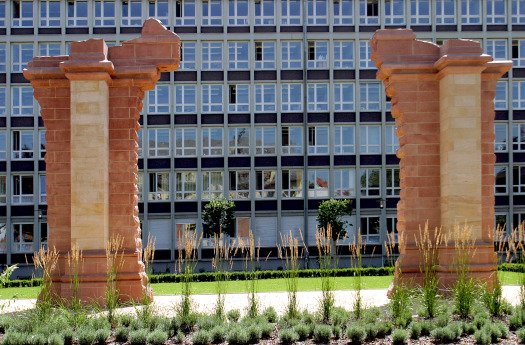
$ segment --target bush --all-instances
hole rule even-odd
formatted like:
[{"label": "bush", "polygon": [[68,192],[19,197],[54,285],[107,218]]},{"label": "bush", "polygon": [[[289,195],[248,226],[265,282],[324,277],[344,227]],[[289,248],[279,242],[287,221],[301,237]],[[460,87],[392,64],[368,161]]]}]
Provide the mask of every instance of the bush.
[{"label": "bush", "polygon": [[25,345],[28,343],[27,338],[27,336],[23,333],[15,331],[7,331],[5,335],[2,342],[2,345]]},{"label": "bush", "polygon": [[146,344],[147,340],[148,331],[145,329],[138,329],[140,330],[130,331],[128,339],[131,345],[142,345]]},{"label": "bush", "polygon": [[275,328],[273,324],[267,323],[261,325],[261,337],[262,339],[266,339],[270,337]]},{"label": "bush", "polygon": [[392,323],[388,321],[384,321],[386,322],[381,322],[377,324],[377,337],[379,338],[383,338],[385,337],[392,332],[394,328]]},{"label": "bush", "polygon": [[490,322],[489,318],[490,318],[488,314],[477,314],[474,318],[472,323],[476,326],[477,329],[480,329],[485,325]]},{"label": "bush", "polygon": [[2,315],[0,315],[0,333],[5,333],[8,329],[10,325],[13,321],[12,317],[4,314]]},{"label": "bush", "polygon": [[127,342],[128,340],[129,335],[129,331],[127,328],[123,327],[119,327],[115,329],[114,334],[116,341],[123,342]]},{"label": "bush", "polygon": [[91,319],[90,324],[92,329],[95,330],[105,329],[110,330],[111,328],[111,324],[107,319],[102,317],[97,317],[99,318],[95,318]]},{"label": "bush", "polygon": [[206,345],[210,343],[211,339],[209,332],[206,330],[202,329],[197,331],[193,334],[192,339],[194,345]]},{"label": "bush", "polygon": [[454,341],[460,334],[456,334],[458,333],[458,327],[456,326],[450,325],[443,327],[439,327],[435,329],[431,332],[431,336],[435,339],[436,342],[441,343],[450,343]]},{"label": "bush", "polygon": [[299,342],[300,341],[303,341],[307,339],[310,333],[310,327],[307,325],[303,323],[301,323],[293,327],[293,330],[297,333]]},{"label": "bush", "polygon": [[364,326],[364,330],[366,334],[366,339],[371,340],[375,340],[378,336],[378,324],[372,323],[366,323]]},{"label": "bush", "polygon": [[524,343],[525,341],[525,327],[520,328],[517,332],[517,336],[521,343]]},{"label": "bush", "polygon": [[[365,339],[366,336],[367,338],[367,333],[364,328],[358,325],[352,325],[346,329],[346,336],[347,338],[352,344],[357,345],[361,344]],[[373,338],[369,336],[369,339],[372,339],[376,337],[374,336]],[[374,325],[370,325],[368,326],[372,326]]]},{"label": "bush", "polygon": [[209,332],[211,340],[215,344],[224,342],[226,338],[226,332],[227,334],[226,328],[222,325],[218,325],[211,329]]},{"label": "bush", "polygon": [[293,343],[297,341],[299,338],[298,334],[292,329],[282,329],[278,334],[279,339],[283,345],[288,345]]},{"label": "bush", "polygon": [[48,338],[47,344],[50,345],[64,345],[64,338],[61,334],[53,333]]},{"label": "bush", "polygon": [[350,318],[351,314],[344,309],[339,307],[333,309],[331,317],[331,323],[332,325],[343,326],[347,323]]},{"label": "bush", "polygon": [[78,343],[80,345],[90,345],[94,342],[95,338],[95,335],[92,329],[82,329],[77,333]]},{"label": "bush", "polygon": [[339,325],[332,325],[331,330],[332,330],[332,334],[335,339],[340,339],[342,335],[342,327]]},{"label": "bush", "polygon": [[491,334],[485,330],[480,329],[474,333],[474,338],[478,344],[486,345],[491,344],[492,340]]},{"label": "bush", "polygon": [[510,330],[515,330],[520,329],[523,325],[523,314],[519,312],[515,312],[517,313],[513,313],[509,318],[509,326]]},{"label": "bush", "polygon": [[181,343],[183,342],[185,338],[185,334],[180,330],[178,330],[175,337],[176,342]]},{"label": "bush", "polygon": [[273,307],[268,307],[270,308],[265,309],[262,314],[267,320],[268,322],[273,323],[277,322],[278,318],[278,314],[277,313]]},{"label": "bush", "polygon": [[197,323],[197,329],[201,330],[205,330],[208,331],[215,327],[216,325],[221,323],[220,319],[214,316],[204,316],[200,317]]},{"label": "bush", "polygon": [[47,338],[44,334],[40,333],[36,333],[28,336],[27,340],[30,345],[46,345],[47,343]]},{"label": "bush", "polygon": [[476,326],[472,323],[467,321],[462,324],[463,332],[464,333],[468,335],[470,335],[474,334],[477,330]]},{"label": "bush", "polygon": [[107,339],[108,339],[111,334],[109,330],[105,329],[98,329],[95,333],[94,335],[95,341],[96,344],[101,345],[105,344]]},{"label": "bush", "polygon": [[160,345],[164,344],[167,340],[168,338],[168,334],[164,331],[160,329],[156,329],[147,336],[147,342],[152,345]]},{"label": "bush", "polygon": [[313,336],[314,339],[316,343],[319,343],[324,344],[329,343],[332,336],[332,330],[330,326],[328,325],[323,324],[319,324],[314,327]]},{"label": "bush", "polygon": [[392,334],[393,345],[401,345],[406,343],[408,336],[408,331],[404,329],[396,329]]},{"label": "bush", "polygon": [[118,320],[118,324],[125,327],[129,327],[131,322],[136,319],[131,315],[127,314],[123,314],[119,316],[117,320]]},{"label": "bush", "polygon": [[68,328],[69,329],[66,329],[61,333],[63,337],[64,341],[64,345],[71,345],[73,342],[75,334],[73,330]]},{"label": "bush", "polygon": [[237,323],[240,318],[240,311],[236,309],[235,309],[228,311],[227,316],[227,317],[230,323]]},{"label": "bush", "polygon": [[246,330],[246,329],[240,326],[235,326],[230,329],[230,330],[227,336],[227,342],[232,345],[243,345],[248,344],[248,334]]},{"label": "bush", "polygon": [[247,328],[248,340],[248,342],[252,344],[258,343],[261,338],[261,330],[259,326],[255,324],[254,324]]},{"label": "bush", "polygon": [[411,324],[410,331],[410,338],[415,340],[419,338],[421,336],[422,326],[422,322],[415,322]]}]

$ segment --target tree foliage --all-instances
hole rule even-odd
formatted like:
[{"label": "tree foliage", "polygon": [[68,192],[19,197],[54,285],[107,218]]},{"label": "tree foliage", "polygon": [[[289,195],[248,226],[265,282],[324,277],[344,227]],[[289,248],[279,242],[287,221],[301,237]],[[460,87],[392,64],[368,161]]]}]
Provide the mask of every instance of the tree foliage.
[{"label": "tree foliage", "polygon": [[216,199],[212,199],[205,207],[202,215],[203,223],[203,232],[205,237],[211,237],[215,234],[220,235],[221,232],[233,237],[235,234],[235,217],[234,212],[235,208],[235,204],[232,200]]},{"label": "tree foliage", "polygon": [[319,213],[316,219],[320,227],[326,229],[330,224],[332,231],[331,230],[333,240],[344,237],[346,234],[345,225],[350,223],[341,219],[344,216],[350,216],[352,212],[350,200],[341,200],[331,199],[323,202],[319,207],[318,211]]}]

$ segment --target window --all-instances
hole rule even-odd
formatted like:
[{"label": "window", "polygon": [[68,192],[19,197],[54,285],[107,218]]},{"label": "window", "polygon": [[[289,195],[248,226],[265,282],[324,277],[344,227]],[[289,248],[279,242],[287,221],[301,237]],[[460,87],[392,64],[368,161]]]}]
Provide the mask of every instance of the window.
[{"label": "window", "polygon": [[303,186],[303,170],[282,170],[282,196],[285,198],[299,198],[303,197],[303,192],[302,194]]},{"label": "window", "polygon": [[202,128],[202,142],[203,140],[202,149],[202,156],[215,156],[223,154],[223,128],[219,127],[213,127],[211,128]]},{"label": "window", "polygon": [[175,25],[180,26],[196,26],[196,7],[195,0],[175,0]]},{"label": "window", "polygon": [[122,12],[122,26],[142,26],[142,4],[140,0],[129,0],[127,1],[123,1],[121,6]]},{"label": "window", "polygon": [[329,139],[328,140],[329,132],[329,126],[309,126],[308,129],[308,154],[329,154],[329,145],[328,147]]},{"label": "window", "polygon": [[461,18],[462,24],[481,24],[481,5],[480,0],[461,0]]},{"label": "window", "polygon": [[229,183],[230,197],[232,199],[245,199],[249,198],[249,183],[250,177],[249,179],[250,171],[248,170],[243,170],[239,171],[229,171],[230,185]]},{"label": "window", "polygon": [[229,69],[249,69],[249,53],[248,42],[228,42],[229,48],[228,47],[229,52]]},{"label": "window", "polygon": [[361,169],[360,173],[361,185],[361,196],[367,197],[368,196],[380,196],[380,188],[381,184],[380,177],[380,168],[369,168],[367,169]]},{"label": "window", "polygon": [[374,63],[371,59],[371,47],[369,41],[360,41],[360,50],[359,48],[360,53],[360,57],[359,66],[364,69],[375,68],[375,64]]},{"label": "window", "polygon": [[202,42],[202,69],[205,70],[222,69],[222,42]]},{"label": "window", "polygon": [[223,171],[202,171],[203,188],[202,193],[202,198],[206,200],[217,198],[223,198]]},{"label": "window", "polygon": [[360,110],[365,111],[378,111],[380,108],[380,84],[376,83],[360,83]]},{"label": "window", "polygon": [[514,109],[525,109],[525,81],[513,81],[513,100],[512,104]]},{"label": "window", "polygon": [[301,0],[281,0],[281,25],[301,25],[302,23],[301,4]]},{"label": "window", "polygon": [[314,198],[329,198],[329,186],[328,181],[329,170],[308,170],[308,196]]},{"label": "window", "polygon": [[197,172],[176,172],[176,183],[175,198],[178,200],[193,200],[197,199],[197,184],[196,186]]},{"label": "window", "polygon": [[180,85],[175,85],[175,113],[197,113],[196,102],[196,85],[178,84]]},{"label": "window", "polygon": [[228,24],[233,26],[238,25],[249,25],[248,18],[248,0],[228,0],[229,4],[229,17]]},{"label": "window", "polygon": [[276,154],[276,127],[256,127],[256,155],[272,155]]},{"label": "window", "polygon": [[210,26],[214,25],[221,26],[222,24],[222,0],[202,0],[202,26]]},{"label": "window", "polygon": [[368,244],[380,244],[380,217],[376,216],[362,216],[360,220],[361,225],[360,228],[360,234],[362,238],[362,242]]},{"label": "window", "polygon": [[359,0],[359,6],[360,24],[365,25],[379,25],[379,19],[378,0]]},{"label": "window", "polygon": [[195,156],[197,153],[196,149],[197,137],[197,130],[194,128],[175,128],[175,156]]},{"label": "window", "polygon": [[283,112],[298,111],[302,111],[303,107],[302,90],[302,84],[281,84],[282,91],[281,104],[281,109]]},{"label": "window", "polygon": [[137,137],[138,149],[138,157],[142,157],[143,156],[143,152],[142,147],[143,149],[143,144],[142,129],[139,129],[137,133],[138,139]]},{"label": "window", "polygon": [[334,69],[341,69],[354,68],[354,41],[334,41]]},{"label": "window", "polygon": [[[4,44],[0,44],[0,72],[5,72],[6,70],[6,45]],[[4,92],[4,99],[5,97],[5,90]]]},{"label": "window", "polygon": [[181,51],[180,70],[195,70],[196,68],[196,43],[194,42],[190,42],[184,41],[186,42],[181,42]]},{"label": "window", "polygon": [[240,84],[236,85],[229,85],[229,105],[228,112],[249,112],[249,104],[250,92],[248,84]]},{"label": "window", "polygon": [[229,129],[229,155],[249,155],[250,141],[249,137],[250,129],[246,127],[234,127]]},{"label": "window", "polygon": [[0,160],[6,160],[7,150],[7,142],[6,131],[0,131]]},{"label": "window", "polygon": [[307,64],[308,68],[321,68],[325,69],[328,68],[328,41],[308,41],[308,62]]},{"label": "window", "polygon": [[60,2],[58,1],[40,0],[40,27],[60,27]]},{"label": "window", "polygon": [[377,125],[360,125],[360,152],[363,154],[372,154],[381,152],[381,126]]},{"label": "window", "polygon": [[516,194],[524,194],[525,192],[525,166],[515,166],[517,165],[513,166],[513,192]]},{"label": "window", "polygon": [[517,227],[522,224],[525,220],[525,214],[521,213],[515,213],[513,216],[513,222],[512,226],[513,228]]},{"label": "window", "polygon": [[27,159],[32,159],[33,157],[34,148],[33,131],[12,131],[12,159],[16,160]]},{"label": "window", "polygon": [[[487,45],[486,50],[488,55],[491,55],[494,59],[495,60],[506,60],[507,58],[507,41],[505,40],[498,40],[490,39],[488,40],[487,41]],[[513,46],[513,50],[514,52],[514,48]]]},{"label": "window", "polygon": [[12,97],[12,115],[33,115],[33,89],[30,87],[11,87]]},{"label": "window", "polygon": [[47,202],[46,182],[46,175],[39,175],[39,195],[40,193],[39,202],[41,204],[46,204]]},{"label": "window", "polygon": [[20,224],[16,223],[18,224],[13,224],[13,246],[12,248],[13,252],[34,252],[34,225],[28,223]]},{"label": "window", "polygon": [[303,134],[302,136],[303,131],[302,127],[282,127],[282,154],[291,154],[289,155],[298,154],[302,154],[302,150],[303,144],[302,145],[303,138]]},{"label": "window", "polygon": [[169,25],[169,12],[168,1],[166,0],[149,0],[149,17],[151,17],[155,18],[159,20],[165,25]]},{"label": "window", "polygon": [[343,169],[334,169],[334,198],[344,198],[355,197],[355,169],[351,168],[347,168]]},{"label": "window", "polygon": [[5,7],[6,1],[1,1],[0,4],[0,27],[5,27],[6,23],[5,24],[6,14],[6,9]]},{"label": "window", "polygon": [[308,111],[328,111],[328,84],[322,83],[316,83],[312,84],[308,84]]},{"label": "window", "polygon": [[347,125],[345,126],[335,126],[334,131],[335,135],[334,138],[335,142],[334,147],[334,154],[355,154],[355,127],[353,126]]},{"label": "window", "polygon": [[149,175],[149,201],[158,201],[169,200],[170,198],[169,175],[171,174],[168,172],[150,172]]},{"label": "window", "polygon": [[512,7],[511,5],[512,13],[512,23],[515,24],[521,24],[525,23],[525,1],[523,0],[512,0]]},{"label": "window", "polygon": [[255,67],[257,70],[262,69],[275,69],[276,65],[275,61],[276,57],[275,52],[275,41],[255,41]]},{"label": "window", "polygon": [[456,24],[455,15],[455,0],[436,0],[436,24]]},{"label": "window", "polygon": [[33,58],[33,44],[24,44],[18,43],[12,45],[12,72],[21,72],[27,67],[27,63]]},{"label": "window", "polygon": [[23,0],[14,0],[11,2],[12,8],[12,23],[13,27],[33,27],[33,1]]},{"label": "window", "polygon": [[514,64],[515,67],[521,67],[525,66],[525,40],[513,40],[512,43],[512,57]]},{"label": "window", "polygon": [[276,84],[255,84],[255,112],[276,112]]},{"label": "window", "polygon": [[34,192],[33,175],[13,175],[12,198],[12,204],[29,204],[33,203],[34,199]]},{"label": "window", "polygon": [[7,196],[6,189],[6,175],[0,175],[0,204],[6,204],[6,197]]},{"label": "window", "polygon": [[275,0],[255,0],[255,25],[275,25]]},{"label": "window", "polygon": [[170,129],[166,128],[167,129],[163,129],[157,128],[159,129],[148,129],[149,149],[149,157],[166,157],[170,155]]},{"label": "window", "polygon": [[507,109],[507,87],[508,83],[505,81],[498,81],[497,83],[495,99],[494,98],[495,108],[496,110],[505,109]]},{"label": "window", "polygon": [[148,113],[169,113],[170,99],[169,85],[156,85],[154,89],[148,92]]},{"label": "window", "polygon": [[[503,123],[495,123],[494,128],[495,126],[495,144],[494,142],[496,152],[506,152],[507,150],[507,124]],[[520,126],[518,125],[513,125],[516,126]],[[525,149],[525,144],[524,147]]]},{"label": "window", "polygon": [[138,173],[137,171],[137,189],[138,199],[141,203],[143,200],[143,172],[139,171]]},{"label": "window", "polygon": [[43,250],[47,250],[48,246],[48,223],[46,222],[41,222],[40,225],[40,245],[45,249]]},{"label": "window", "polygon": [[431,25],[430,16],[430,0],[410,0],[410,6],[411,24],[416,25]]},{"label": "window", "polygon": [[400,193],[400,186],[399,173],[400,169],[398,168],[387,168],[386,171],[386,195],[389,196],[398,196]]},{"label": "window", "polygon": [[390,25],[405,25],[405,15],[404,0],[385,0],[385,24]]},{"label": "window", "polygon": [[334,0],[333,4],[334,14],[334,25],[353,25],[354,22],[353,17],[353,0]]},{"label": "window", "polygon": [[67,2],[67,26],[85,27],[89,26],[88,25],[88,3],[89,2],[85,1],[72,0]]},{"label": "window", "polygon": [[389,239],[389,243],[392,239],[396,242],[393,243],[398,243],[398,236],[397,221],[397,217],[393,215],[387,215],[386,219],[387,223],[387,231]]},{"label": "window", "polygon": [[328,15],[327,0],[308,0],[307,17],[308,15],[307,21],[308,25],[328,25]]},{"label": "window", "polygon": [[384,128],[386,128],[386,153],[389,154],[396,154],[397,148],[398,150],[400,146],[399,143],[399,139],[396,135],[396,129],[395,125],[388,125]]},{"label": "window", "polygon": [[354,100],[354,83],[334,83],[334,111],[355,111]]},{"label": "window", "polygon": [[494,193],[497,194],[507,194],[507,167],[503,166],[495,166],[495,188]]},{"label": "window", "polygon": [[302,69],[302,45],[301,41],[281,41],[281,51],[282,69]]},{"label": "window", "polygon": [[525,123],[515,123],[512,128],[513,130],[513,150],[516,151],[525,151]]},{"label": "window", "polygon": [[255,193],[256,198],[276,198],[276,170],[260,170],[256,172],[256,195]]},{"label": "window", "polygon": [[95,2],[95,26],[115,26],[115,2],[112,0],[99,0]]},{"label": "window", "polygon": [[486,7],[487,13],[486,20],[487,24],[506,24],[506,11],[505,0],[487,0]]},{"label": "window", "polygon": [[42,56],[56,56],[61,55],[61,52],[60,43],[40,43],[39,48],[39,55]]},{"label": "window", "polygon": [[206,113],[209,112],[223,112],[223,84],[213,84],[211,85],[202,85],[202,112]]}]

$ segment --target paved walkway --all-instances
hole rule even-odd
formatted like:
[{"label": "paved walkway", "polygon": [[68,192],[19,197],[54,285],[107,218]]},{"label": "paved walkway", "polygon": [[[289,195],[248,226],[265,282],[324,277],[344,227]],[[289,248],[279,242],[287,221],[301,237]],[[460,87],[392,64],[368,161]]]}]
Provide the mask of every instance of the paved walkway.
[{"label": "paved walkway", "polygon": [[[287,292],[265,292],[257,294],[261,309],[262,310],[270,306],[274,307],[278,313],[282,313],[287,303]],[[175,313],[175,307],[181,299],[181,295],[172,295],[168,296],[155,296],[153,306],[158,312],[168,316],[173,316]],[[29,309],[33,308],[37,299],[17,299],[15,300],[0,300],[0,313],[5,313]],[[387,289],[377,289],[375,290],[361,290],[366,307],[386,305],[389,301],[387,297]],[[298,301],[299,309],[313,311],[317,309],[321,295],[321,291],[304,291],[298,293]],[[196,311],[203,312],[209,312],[213,310],[218,296],[214,294],[192,295]],[[225,308],[227,311],[233,309],[246,310],[248,303],[248,295],[245,293],[235,293],[225,295]],[[355,297],[355,291],[351,290],[339,290],[334,292],[336,306],[340,306],[350,310],[352,309],[352,302]],[[506,300],[513,304],[519,303],[519,297],[520,287],[515,285],[503,286],[503,295]],[[121,309],[122,313],[130,312],[134,312],[134,308],[130,307]]]}]

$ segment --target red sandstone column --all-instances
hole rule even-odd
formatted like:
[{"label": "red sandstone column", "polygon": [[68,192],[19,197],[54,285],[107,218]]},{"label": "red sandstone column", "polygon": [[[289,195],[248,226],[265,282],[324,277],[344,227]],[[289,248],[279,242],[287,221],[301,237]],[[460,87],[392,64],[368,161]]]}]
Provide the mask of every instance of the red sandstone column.
[{"label": "red sandstone column", "polygon": [[[53,287],[59,298],[69,299],[71,295],[72,268],[66,263],[66,256],[76,242],[83,251],[83,259],[79,268],[79,297],[86,303],[96,303],[104,305],[107,272],[105,252],[106,241],[117,236],[123,237],[124,263],[117,277],[117,283],[121,301],[140,301],[145,297],[152,297],[152,292],[147,286],[147,279],[142,261],[142,249],[138,215],[137,180],[138,120],[145,91],[153,89],[162,72],[177,70],[180,57],[180,39],[154,19],[150,19],[144,23],[141,37],[124,43],[122,46],[107,48],[103,40],[89,40],[72,44],[71,56],[49,57],[35,57],[24,72],[25,77],[30,80],[35,90],[35,96],[42,108],[42,115],[46,129],[47,148],[46,159],[47,168],[49,240],[50,247],[55,246],[60,253],[59,263],[53,277]],[[101,152],[100,166],[94,166],[92,170],[100,169],[101,184],[105,186],[99,193],[103,199],[100,204],[96,197],[84,205],[86,198],[71,185],[78,186],[79,176],[84,174],[82,168],[90,157],[83,160],[76,149],[72,151],[71,127],[78,128],[78,114],[93,114],[93,105],[70,93],[77,90],[79,85],[106,97],[107,106],[102,99],[100,112],[106,114],[106,119],[100,123],[102,129],[107,122],[105,134],[95,143],[88,143]],[[91,219],[101,219],[93,235],[77,226],[89,227]],[[93,213],[92,217],[83,217],[82,208]],[[103,159],[105,151],[110,159]],[[101,230],[99,226],[104,227],[107,220],[107,228]]]}]

